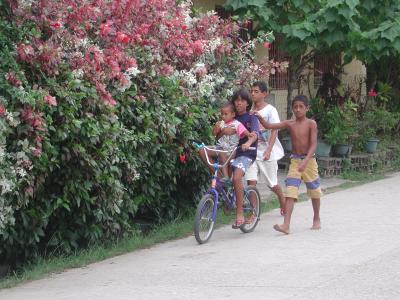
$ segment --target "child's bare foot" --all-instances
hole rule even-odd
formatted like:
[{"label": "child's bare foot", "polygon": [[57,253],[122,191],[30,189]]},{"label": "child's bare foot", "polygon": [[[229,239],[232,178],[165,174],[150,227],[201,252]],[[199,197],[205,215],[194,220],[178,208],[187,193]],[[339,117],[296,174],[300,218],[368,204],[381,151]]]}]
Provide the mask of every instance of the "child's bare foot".
[{"label": "child's bare foot", "polygon": [[289,234],[289,228],[285,227],[287,226],[275,224],[273,227],[276,231],[286,234],[286,235]]},{"label": "child's bare foot", "polygon": [[309,229],[314,230],[320,230],[321,228],[321,224],[319,218],[318,220],[314,220],[313,223],[312,227]]}]

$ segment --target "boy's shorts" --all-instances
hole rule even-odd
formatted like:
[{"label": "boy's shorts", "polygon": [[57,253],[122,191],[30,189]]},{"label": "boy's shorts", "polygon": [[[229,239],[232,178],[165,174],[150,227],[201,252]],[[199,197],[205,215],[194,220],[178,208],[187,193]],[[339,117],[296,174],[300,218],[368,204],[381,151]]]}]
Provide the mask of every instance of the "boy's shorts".
[{"label": "boy's shorts", "polygon": [[278,169],[278,164],[276,160],[267,161],[261,160],[256,160],[249,168],[246,173],[245,176],[245,180],[250,181],[259,181],[260,177],[264,177],[267,182],[268,186],[271,188],[277,185],[278,183],[278,179],[277,175]]},{"label": "boy's shorts", "polygon": [[250,158],[245,156],[239,156],[232,160],[231,163],[232,167],[241,169],[245,174],[247,171],[253,162],[254,161]]},{"label": "boy's shorts", "polygon": [[291,160],[288,173],[286,180],[286,197],[297,199],[298,197],[298,190],[302,179],[306,185],[307,189],[307,193],[309,197],[314,198],[319,198],[323,195],[320,186],[320,178],[318,174],[318,166],[315,158],[310,159],[304,171],[301,174],[298,170],[298,166],[302,159],[300,158],[293,158],[292,156]]}]

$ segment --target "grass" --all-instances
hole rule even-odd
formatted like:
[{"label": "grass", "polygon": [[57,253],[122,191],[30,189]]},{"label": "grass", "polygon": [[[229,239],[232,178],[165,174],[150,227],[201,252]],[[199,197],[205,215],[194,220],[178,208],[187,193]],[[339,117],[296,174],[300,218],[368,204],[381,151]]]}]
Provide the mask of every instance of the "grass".
[{"label": "grass", "polygon": [[[72,255],[52,257],[44,259],[39,259],[22,270],[0,279],[0,288],[10,288],[22,283],[43,278],[48,276],[53,273],[59,273],[71,268],[82,267],[92,263],[133,251],[140,249],[147,248],[166,241],[187,237],[192,235],[193,229],[194,211],[193,214],[170,223],[161,225],[151,230],[148,234],[144,235],[138,234],[118,241],[109,246],[103,245],[97,245],[93,246],[88,249],[79,251]],[[324,193],[330,193],[349,188],[384,178],[384,174],[371,174],[356,172],[346,172],[341,177],[345,179],[351,179],[351,182],[347,182],[337,187],[328,188]],[[264,213],[279,207],[279,200],[274,196],[270,196],[266,201],[262,203],[261,211]],[[218,222],[217,227],[231,223],[234,217],[234,213],[226,215],[220,210],[217,218]],[[301,194],[298,201],[303,201],[307,200],[307,194]]]}]

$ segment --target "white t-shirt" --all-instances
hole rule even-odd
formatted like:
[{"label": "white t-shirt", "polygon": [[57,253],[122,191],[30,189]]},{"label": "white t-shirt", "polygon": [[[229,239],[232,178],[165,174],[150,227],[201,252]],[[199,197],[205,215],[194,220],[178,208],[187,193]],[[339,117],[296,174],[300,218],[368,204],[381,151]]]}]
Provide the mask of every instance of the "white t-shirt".
[{"label": "white t-shirt", "polygon": [[232,121],[225,123],[222,120],[220,127],[223,128],[230,127],[235,129],[236,130],[236,134],[230,135],[224,135],[217,141],[217,145],[221,147],[222,147],[223,150],[228,150],[226,151],[233,150],[238,145],[239,141],[239,139],[243,136],[246,129],[242,123],[234,119]]},{"label": "white t-shirt", "polygon": [[[263,160],[264,153],[268,146],[268,141],[271,134],[271,129],[266,129],[259,123],[260,133],[258,141],[257,152],[257,160]],[[269,123],[279,123],[280,121],[278,113],[275,107],[269,104],[257,112]],[[281,159],[284,155],[284,150],[277,136],[274,145],[271,151],[270,157],[268,161],[277,160]]]}]

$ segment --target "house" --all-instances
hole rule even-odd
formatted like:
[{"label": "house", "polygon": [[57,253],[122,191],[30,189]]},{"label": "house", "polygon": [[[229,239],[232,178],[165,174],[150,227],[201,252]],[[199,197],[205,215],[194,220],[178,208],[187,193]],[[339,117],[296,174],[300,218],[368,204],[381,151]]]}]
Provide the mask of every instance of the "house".
[{"label": "house", "polygon": [[[342,55],[328,57],[317,57],[307,70],[304,73],[303,79],[298,89],[294,94],[303,94],[314,97],[322,83],[322,79],[324,75],[333,71],[335,66],[342,62]],[[366,73],[366,68],[359,60],[352,60],[349,64],[345,65],[343,71],[339,77],[344,89],[352,94],[359,94],[361,97],[366,95],[366,87],[365,83]],[[270,93],[270,97],[269,101],[277,108],[281,119],[287,119],[286,111],[287,107],[287,91],[288,73],[278,73],[270,76],[269,81]],[[278,37],[271,45],[269,51],[260,46],[256,50],[256,55],[259,59],[267,55],[272,59],[279,61],[287,60],[288,56],[283,49],[279,47],[280,41]],[[194,7],[203,11],[208,11],[213,10],[222,17],[227,17],[223,9],[224,0],[193,0]]]}]

